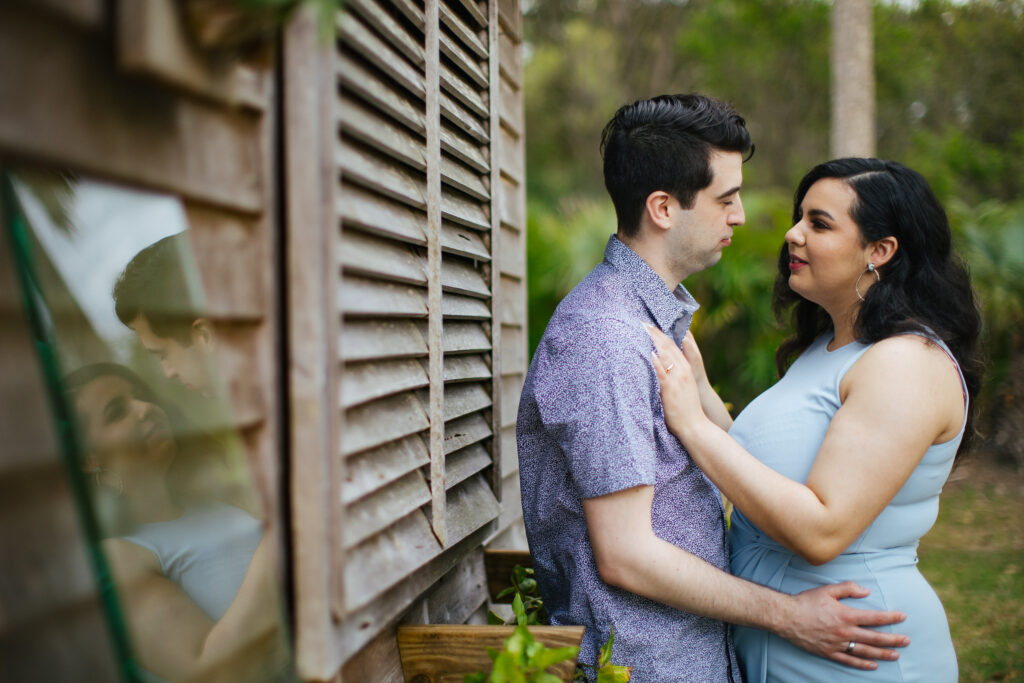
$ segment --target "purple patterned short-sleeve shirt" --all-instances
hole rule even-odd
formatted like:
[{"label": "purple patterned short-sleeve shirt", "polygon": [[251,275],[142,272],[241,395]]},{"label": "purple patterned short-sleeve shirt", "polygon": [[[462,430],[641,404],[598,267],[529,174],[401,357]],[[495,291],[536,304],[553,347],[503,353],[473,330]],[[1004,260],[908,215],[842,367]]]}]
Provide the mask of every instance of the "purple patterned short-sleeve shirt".
[{"label": "purple patterned short-sleeve shirt", "polygon": [[741,681],[726,623],[684,612],[604,583],[598,573],[582,507],[582,500],[645,484],[655,486],[652,515],[655,534],[727,572],[729,558],[720,495],[665,425],[655,372],[650,357],[653,345],[643,323],[654,324],[680,342],[698,305],[681,285],[673,292],[637,254],[612,235],[605,250],[605,259],[558,305],[531,363],[519,406],[517,436],[524,518],[535,570],[553,624],[579,624],[587,627],[579,660],[594,664],[600,647],[614,626],[613,663],[634,666],[634,683],[680,681]]}]

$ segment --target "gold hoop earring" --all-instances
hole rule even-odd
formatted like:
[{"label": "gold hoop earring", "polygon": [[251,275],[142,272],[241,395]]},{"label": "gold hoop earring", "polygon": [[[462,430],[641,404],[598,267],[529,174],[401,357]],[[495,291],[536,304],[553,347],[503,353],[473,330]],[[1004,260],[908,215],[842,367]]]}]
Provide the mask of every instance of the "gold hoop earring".
[{"label": "gold hoop earring", "polygon": [[867,267],[858,277],[855,283],[855,291],[858,297],[861,302],[865,301],[865,298],[861,294],[859,290],[859,283],[864,273],[870,272],[876,277],[876,283],[880,281],[880,276],[878,271],[872,262],[869,262]]}]

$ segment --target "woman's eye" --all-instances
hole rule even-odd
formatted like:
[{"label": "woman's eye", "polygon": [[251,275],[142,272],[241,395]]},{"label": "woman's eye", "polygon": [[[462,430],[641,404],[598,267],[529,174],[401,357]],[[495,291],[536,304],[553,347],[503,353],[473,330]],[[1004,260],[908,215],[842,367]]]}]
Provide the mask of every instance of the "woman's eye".
[{"label": "woman's eye", "polygon": [[122,418],[125,414],[125,403],[123,399],[116,399],[109,403],[104,411],[105,421],[108,424],[116,421]]}]

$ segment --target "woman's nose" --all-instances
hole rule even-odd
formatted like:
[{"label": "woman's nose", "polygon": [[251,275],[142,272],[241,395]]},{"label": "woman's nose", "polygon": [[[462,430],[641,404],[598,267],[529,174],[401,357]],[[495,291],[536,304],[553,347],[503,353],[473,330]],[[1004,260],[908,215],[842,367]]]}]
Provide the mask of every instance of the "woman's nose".
[{"label": "woman's nose", "polygon": [[791,227],[785,234],[784,239],[787,244],[802,244],[802,231],[800,228],[800,223],[798,222]]}]

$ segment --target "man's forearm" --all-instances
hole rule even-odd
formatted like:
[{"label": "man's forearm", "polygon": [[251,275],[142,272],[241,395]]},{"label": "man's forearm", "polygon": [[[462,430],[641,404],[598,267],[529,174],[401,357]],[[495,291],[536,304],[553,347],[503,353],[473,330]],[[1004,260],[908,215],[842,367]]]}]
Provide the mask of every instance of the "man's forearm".
[{"label": "man's forearm", "polygon": [[755,627],[778,632],[786,619],[792,597],[734,576],[717,568],[686,551],[655,536],[638,547],[631,548],[612,561],[613,567],[603,573],[608,575],[606,580],[621,588],[684,611],[740,625]]}]

